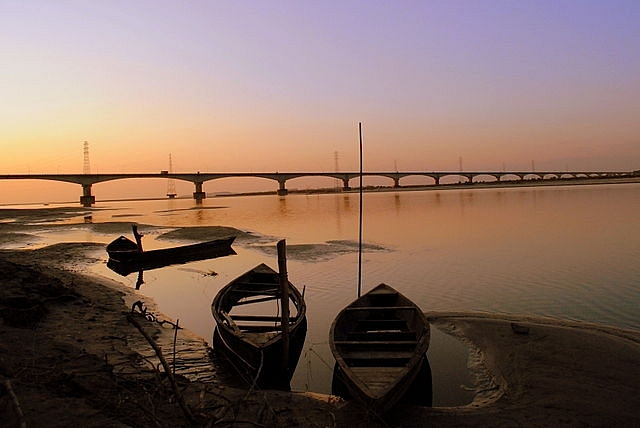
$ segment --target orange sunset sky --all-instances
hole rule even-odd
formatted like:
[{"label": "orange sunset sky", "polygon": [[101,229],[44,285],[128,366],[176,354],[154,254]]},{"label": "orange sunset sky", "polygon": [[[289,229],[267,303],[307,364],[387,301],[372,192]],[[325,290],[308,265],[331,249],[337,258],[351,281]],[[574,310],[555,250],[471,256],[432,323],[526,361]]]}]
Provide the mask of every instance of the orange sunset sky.
[{"label": "orange sunset sky", "polygon": [[[89,141],[91,173],[156,172],[167,168],[171,153],[175,172],[335,171],[337,151],[339,170],[358,170],[358,121],[364,124],[365,170],[459,170],[524,170],[606,170],[640,170],[640,2],[634,0],[444,1],[59,1],[6,1],[0,2],[0,151],[0,174],[83,172],[83,141]],[[0,182],[0,204],[35,201],[78,200],[81,191],[78,185],[49,182]],[[92,192],[98,197],[162,196],[167,188],[163,180],[131,181],[96,184]],[[275,183],[256,180],[225,180],[205,184],[206,191],[275,189]],[[190,194],[194,187],[190,183],[179,184],[178,193]],[[303,180],[291,187],[312,185]]]}]

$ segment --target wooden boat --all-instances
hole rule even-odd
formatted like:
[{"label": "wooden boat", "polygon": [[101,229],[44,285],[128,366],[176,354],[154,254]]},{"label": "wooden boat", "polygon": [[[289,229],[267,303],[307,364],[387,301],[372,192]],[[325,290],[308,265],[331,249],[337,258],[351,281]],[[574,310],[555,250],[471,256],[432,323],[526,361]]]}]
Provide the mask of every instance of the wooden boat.
[{"label": "wooden boat", "polygon": [[[289,383],[299,359],[305,339],[307,327],[306,306],[302,295],[287,279],[290,314],[287,323],[283,324],[280,314],[284,310],[278,306],[282,297],[280,274],[264,264],[260,264],[231,282],[222,289],[213,300],[212,312],[216,325],[214,332],[213,343],[214,350],[225,356],[242,376],[251,384],[255,384],[261,388],[290,389]],[[288,326],[288,334],[284,340],[283,325]]]},{"label": "wooden boat", "polygon": [[354,301],[340,312],[332,324],[330,332],[329,345],[336,361],[337,377],[352,397],[362,402],[367,408],[378,414],[382,414],[391,409],[410,387],[423,366],[430,339],[430,329],[428,321],[420,308],[407,298],[386,284],[381,284]]},{"label": "wooden boat", "polygon": [[106,249],[109,256],[108,267],[120,274],[125,276],[132,272],[153,269],[173,264],[179,264],[194,261],[221,257],[237,254],[231,247],[235,237],[226,238],[198,243],[189,245],[144,251],[140,251],[139,246],[134,242],[123,236],[121,236],[108,244]]}]

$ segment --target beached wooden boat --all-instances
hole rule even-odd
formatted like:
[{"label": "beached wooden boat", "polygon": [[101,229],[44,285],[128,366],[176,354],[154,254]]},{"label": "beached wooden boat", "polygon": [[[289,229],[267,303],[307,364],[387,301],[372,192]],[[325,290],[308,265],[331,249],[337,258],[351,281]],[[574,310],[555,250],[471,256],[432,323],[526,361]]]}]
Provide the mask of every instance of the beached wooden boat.
[{"label": "beached wooden boat", "polygon": [[[212,306],[212,313],[216,324],[213,340],[214,351],[219,352],[229,360],[239,373],[251,384],[255,384],[262,388],[289,389],[289,384],[302,350],[307,330],[306,307],[302,294],[287,280],[290,313],[288,317],[288,321],[285,325],[280,314],[284,312],[280,305],[282,294],[280,274],[264,264],[260,264],[226,285],[215,297]],[[284,340],[283,325],[289,326]]]},{"label": "beached wooden boat", "polygon": [[134,242],[124,236],[120,236],[105,247],[109,256],[108,266],[119,274],[124,275],[141,270],[148,270],[175,264],[179,264],[194,261],[222,257],[237,254],[231,247],[235,237],[226,238],[182,246],[144,251],[140,251],[139,246]]},{"label": "beached wooden boat", "polygon": [[329,344],[335,359],[337,372],[334,378],[341,382],[351,395],[377,414],[382,414],[391,409],[410,387],[423,366],[430,339],[430,329],[429,324],[422,310],[410,300],[386,284],[381,284],[354,301],[340,312],[331,326]]}]

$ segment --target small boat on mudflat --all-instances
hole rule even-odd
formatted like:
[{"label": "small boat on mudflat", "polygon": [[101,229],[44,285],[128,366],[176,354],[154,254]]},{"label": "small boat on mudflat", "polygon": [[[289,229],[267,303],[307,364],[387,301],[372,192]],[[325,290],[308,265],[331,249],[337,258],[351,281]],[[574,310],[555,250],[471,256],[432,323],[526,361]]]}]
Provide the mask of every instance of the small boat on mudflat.
[{"label": "small boat on mudflat", "polygon": [[[260,387],[288,390],[290,381],[298,362],[303,346],[307,330],[306,305],[303,296],[288,280],[288,306],[292,311],[284,322],[281,315],[284,311],[280,304],[283,295],[280,274],[264,264],[260,264],[226,285],[216,296],[212,304],[212,313],[216,324],[213,337],[214,351],[219,352],[226,358],[247,381]],[[287,326],[286,340],[283,331],[283,325]]]},{"label": "small boat on mudflat", "polygon": [[123,235],[108,244],[106,249],[109,256],[108,265],[111,269],[122,275],[127,275],[132,272],[154,269],[174,264],[178,264],[227,256],[237,254],[231,247],[235,237],[231,237],[198,243],[182,246],[145,251],[141,251],[137,244]]},{"label": "small boat on mudflat", "polygon": [[329,345],[336,361],[336,373],[334,378],[341,382],[351,395],[377,414],[382,414],[391,409],[411,386],[423,366],[430,340],[430,329],[429,324],[422,310],[410,300],[386,284],[382,283],[344,308],[335,319],[330,330]]}]

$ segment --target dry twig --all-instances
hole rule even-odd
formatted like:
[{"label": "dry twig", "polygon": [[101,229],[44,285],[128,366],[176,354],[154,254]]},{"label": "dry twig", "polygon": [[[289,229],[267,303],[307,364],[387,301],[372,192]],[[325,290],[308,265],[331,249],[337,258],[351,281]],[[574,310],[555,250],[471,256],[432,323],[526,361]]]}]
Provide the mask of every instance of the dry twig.
[{"label": "dry twig", "polygon": [[18,399],[12,387],[10,380],[3,380],[3,384],[6,390],[10,397],[19,419],[20,424],[20,428],[26,428],[27,426],[25,418],[23,413]]},{"label": "dry twig", "polygon": [[142,327],[132,314],[127,314],[127,320],[137,328],[154,350],[164,369],[165,373],[169,379],[173,391],[176,397],[178,403],[189,422],[195,422],[195,418],[186,404],[176,382],[172,372],[168,364],[162,354],[162,350],[161,349]]}]

